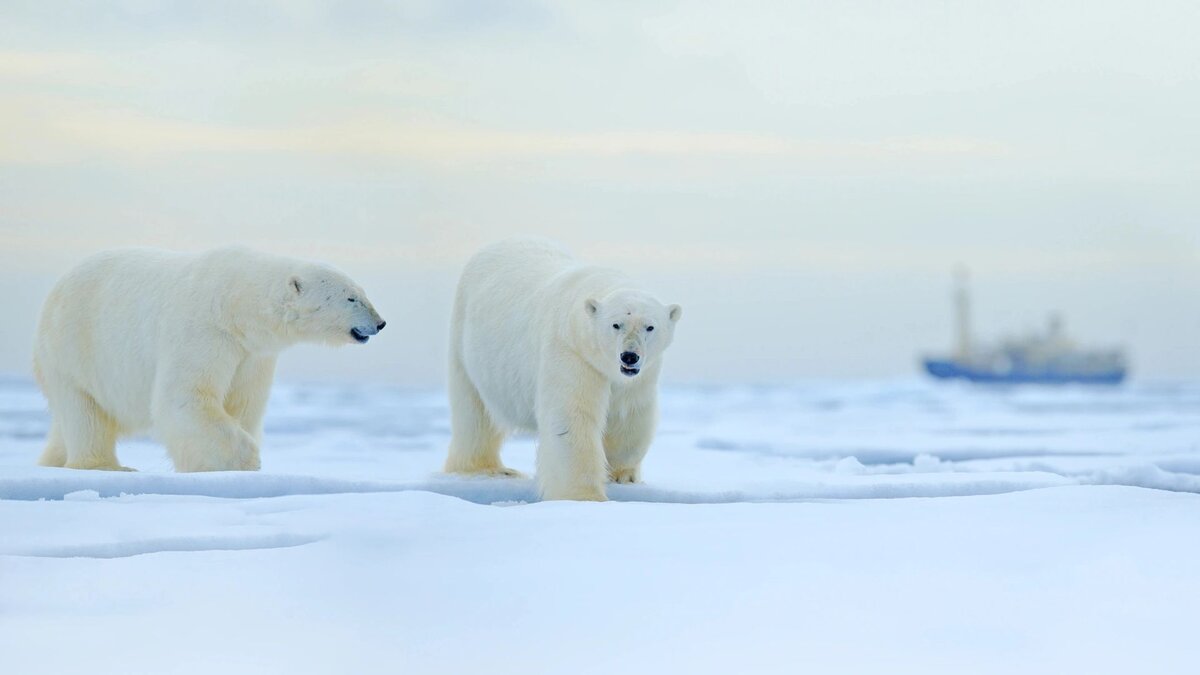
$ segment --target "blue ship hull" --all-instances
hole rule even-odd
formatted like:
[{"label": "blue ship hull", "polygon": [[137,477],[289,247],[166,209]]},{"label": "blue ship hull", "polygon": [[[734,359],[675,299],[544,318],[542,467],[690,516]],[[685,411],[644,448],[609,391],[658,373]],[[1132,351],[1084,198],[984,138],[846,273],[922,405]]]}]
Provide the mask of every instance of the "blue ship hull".
[{"label": "blue ship hull", "polygon": [[965,366],[953,360],[937,359],[925,359],[923,363],[926,371],[932,376],[939,379],[962,379],[974,382],[994,384],[1067,384],[1116,385],[1122,383],[1127,374],[1124,368],[1102,371],[1082,373],[1050,369],[1036,370],[1015,368],[1003,373]]}]

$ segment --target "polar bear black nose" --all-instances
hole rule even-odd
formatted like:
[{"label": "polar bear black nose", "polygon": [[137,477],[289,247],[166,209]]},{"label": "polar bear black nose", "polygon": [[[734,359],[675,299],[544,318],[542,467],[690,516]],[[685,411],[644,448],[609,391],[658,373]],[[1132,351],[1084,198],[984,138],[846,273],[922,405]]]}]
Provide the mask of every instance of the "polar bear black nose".
[{"label": "polar bear black nose", "polygon": [[376,328],[380,331],[384,329],[386,325],[386,321],[380,321]]},{"label": "polar bear black nose", "polygon": [[621,361],[625,364],[631,366],[635,364],[640,360],[640,356],[634,352],[630,352],[626,351],[620,355]]}]

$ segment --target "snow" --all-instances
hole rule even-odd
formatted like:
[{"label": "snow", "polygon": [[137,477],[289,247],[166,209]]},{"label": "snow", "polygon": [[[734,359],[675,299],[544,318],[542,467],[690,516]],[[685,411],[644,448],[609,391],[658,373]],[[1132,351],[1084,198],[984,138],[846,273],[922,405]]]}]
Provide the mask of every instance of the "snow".
[{"label": "snow", "polygon": [[[464,479],[438,474],[448,434],[443,393],[382,386],[281,384],[272,396],[261,472],[176,475],[160,446],[145,438],[121,443],[119,456],[138,473],[89,472],[33,467],[47,422],[43,400],[26,379],[0,380],[0,672],[181,673],[563,673],[1145,672],[1193,673],[1194,598],[1200,597],[1200,383],[1135,383],[1119,389],[982,389],[920,381],[808,382],[788,386],[677,387],[664,390],[661,431],[645,465],[646,484],[610,486],[610,504],[538,503],[529,479]],[[506,462],[532,474],[534,441],[517,437],[506,446]]]}]

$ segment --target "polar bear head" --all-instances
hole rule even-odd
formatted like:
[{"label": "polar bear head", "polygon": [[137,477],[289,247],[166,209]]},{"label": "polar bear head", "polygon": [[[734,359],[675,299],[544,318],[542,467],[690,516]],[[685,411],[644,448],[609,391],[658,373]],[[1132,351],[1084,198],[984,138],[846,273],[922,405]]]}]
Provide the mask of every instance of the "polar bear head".
[{"label": "polar bear head", "polygon": [[386,323],[376,311],[363,290],[344,274],[333,268],[316,264],[307,264],[294,270],[283,289],[285,322],[291,335],[298,340],[331,344],[364,343],[384,328]]},{"label": "polar bear head", "polygon": [[606,375],[618,380],[637,377],[643,369],[655,366],[664,350],[672,343],[676,323],[681,315],[681,307],[677,305],[665,306],[648,294],[634,290],[618,290],[600,299],[587,299],[584,304],[584,310],[590,321],[589,328],[593,350],[589,360]]}]

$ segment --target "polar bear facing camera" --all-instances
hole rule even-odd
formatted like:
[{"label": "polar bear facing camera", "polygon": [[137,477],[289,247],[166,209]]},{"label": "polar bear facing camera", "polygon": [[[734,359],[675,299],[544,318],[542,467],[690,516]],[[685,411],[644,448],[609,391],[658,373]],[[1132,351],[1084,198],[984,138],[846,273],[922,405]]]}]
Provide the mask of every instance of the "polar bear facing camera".
[{"label": "polar bear facing camera", "polygon": [[116,250],[95,255],[68,272],[51,291],[41,314],[34,352],[34,372],[50,405],[51,427],[40,465],[88,469],[127,470],[116,460],[115,445],[118,436],[151,429],[166,446],[177,471],[258,470],[262,422],[279,352],[299,342],[364,343],[386,326],[361,289],[345,275],[329,266],[232,247],[188,255],[149,249]]},{"label": "polar bear facing camera", "polygon": [[560,247],[541,239],[517,238],[486,246],[467,263],[459,283],[452,320],[449,354],[449,389],[452,435],[445,470],[452,473],[517,475],[500,462],[500,446],[508,431],[519,429],[538,431],[537,482],[545,499],[605,500],[605,482],[639,482],[640,466],[651,442],[657,421],[657,385],[664,350],[670,345],[681,310],[678,305],[665,306],[617,271],[582,265]]}]

